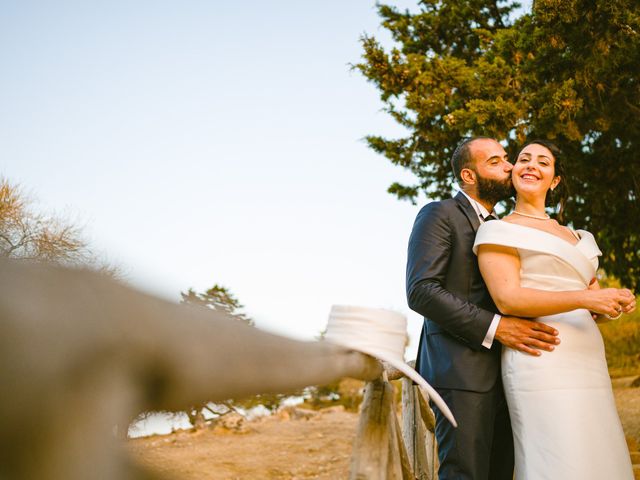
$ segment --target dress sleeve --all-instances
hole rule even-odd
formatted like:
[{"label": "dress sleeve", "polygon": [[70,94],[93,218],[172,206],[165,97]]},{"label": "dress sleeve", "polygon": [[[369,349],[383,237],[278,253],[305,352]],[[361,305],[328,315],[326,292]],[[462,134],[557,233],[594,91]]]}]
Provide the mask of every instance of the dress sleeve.
[{"label": "dress sleeve", "polygon": [[584,253],[589,259],[593,260],[602,255],[602,253],[598,246],[594,237],[591,233],[585,230],[576,230],[580,237],[582,244],[582,248]]},{"label": "dress sleeve", "polygon": [[535,250],[534,241],[526,238],[526,235],[518,235],[513,232],[507,222],[493,220],[495,221],[486,222],[480,226],[476,234],[475,241],[473,247],[473,252],[478,255],[478,245],[488,244],[504,246],[522,249],[526,249],[530,248]]},{"label": "dress sleeve", "polygon": [[599,261],[598,257],[602,255],[602,253],[599,248],[593,235],[589,232],[585,230],[577,230],[577,232],[580,236],[580,246],[584,254],[589,260],[593,266],[596,271],[599,266]]},{"label": "dress sleeve", "polygon": [[511,223],[504,221],[491,221],[483,224],[478,229],[473,247],[473,252],[478,255],[478,246],[486,244],[504,246],[515,248],[519,251],[528,251],[548,254],[559,258],[573,267],[587,283],[592,279],[597,267],[597,256],[601,254],[592,235],[588,232],[580,230],[582,236],[579,244],[574,245],[550,233],[534,228]]}]

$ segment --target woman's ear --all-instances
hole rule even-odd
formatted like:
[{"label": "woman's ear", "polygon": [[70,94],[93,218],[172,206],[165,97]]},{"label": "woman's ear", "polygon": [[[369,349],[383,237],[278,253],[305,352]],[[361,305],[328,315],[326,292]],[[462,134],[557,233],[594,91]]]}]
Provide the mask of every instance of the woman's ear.
[{"label": "woman's ear", "polygon": [[556,176],[552,181],[550,187],[551,190],[554,190],[560,182],[561,181],[561,177],[560,176]]},{"label": "woman's ear", "polygon": [[461,170],[460,175],[462,182],[467,184],[474,185],[475,185],[476,181],[476,173],[472,170],[468,168],[465,168]]}]

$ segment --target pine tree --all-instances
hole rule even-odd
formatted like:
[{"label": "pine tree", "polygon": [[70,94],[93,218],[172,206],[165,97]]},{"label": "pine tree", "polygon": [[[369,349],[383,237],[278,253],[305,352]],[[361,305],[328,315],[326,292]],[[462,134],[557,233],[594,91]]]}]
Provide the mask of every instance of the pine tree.
[{"label": "pine tree", "polygon": [[391,34],[396,46],[386,50],[373,36],[362,37],[363,58],[355,67],[378,88],[385,110],[408,131],[406,137],[389,139],[374,135],[366,137],[370,147],[394,163],[414,173],[417,182],[409,186],[393,182],[388,191],[399,198],[416,202],[421,192],[434,199],[450,196],[453,180],[448,161],[461,136],[484,135],[503,140],[512,157],[525,141],[543,137],[556,143],[565,153],[566,181],[571,197],[564,216],[572,226],[593,231],[604,254],[602,267],[632,289],[638,284],[640,273],[640,230],[636,224],[640,216],[640,66],[640,3],[634,0],[535,0],[532,11],[514,19],[515,2],[480,0],[421,0],[417,12],[403,11],[387,5],[377,5],[382,24]]}]

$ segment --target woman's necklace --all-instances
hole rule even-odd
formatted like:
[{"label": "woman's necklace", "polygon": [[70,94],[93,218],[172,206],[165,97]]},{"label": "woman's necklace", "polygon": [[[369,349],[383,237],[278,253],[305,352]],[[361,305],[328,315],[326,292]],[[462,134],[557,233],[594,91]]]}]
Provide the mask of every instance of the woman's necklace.
[{"label": "woman's necklace", "polygon": [[544,216],[536,215],[529,214],[520,212],[514,209],[513,213],[526,217],[535,219],[544,220],[549,220],[550,216],[548,214],[544,214]]}]

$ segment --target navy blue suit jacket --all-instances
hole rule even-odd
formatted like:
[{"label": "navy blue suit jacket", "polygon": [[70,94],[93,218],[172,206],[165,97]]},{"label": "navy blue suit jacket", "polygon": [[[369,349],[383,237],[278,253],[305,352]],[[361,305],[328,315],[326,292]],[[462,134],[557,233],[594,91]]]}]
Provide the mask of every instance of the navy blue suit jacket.
[{"label": "navy blue suit jacket", "polygon": [[409,241],[407,269],[407,297],[410,308],[424,316],[416,366],[420,374],[435,387],[482,392],[488,391],[495,383],[500,373],[500,345],[496,340],[490,350],[481,345],[497,310],[488,292],[480,273],[476,257],[472,250],[475,235],[480,223],[477,213],[463,193],[458,193],[454,198],[432,202],[423,207],[417,215]]}]

